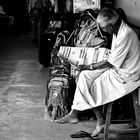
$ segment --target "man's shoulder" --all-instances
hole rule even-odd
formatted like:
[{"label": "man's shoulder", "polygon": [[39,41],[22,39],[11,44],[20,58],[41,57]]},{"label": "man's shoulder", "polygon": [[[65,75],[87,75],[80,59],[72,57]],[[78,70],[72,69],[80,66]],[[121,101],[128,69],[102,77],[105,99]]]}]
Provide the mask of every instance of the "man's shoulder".
[{"label": "man's shoulder", "polygon": [[120,37],[122,41],[124,39],[130,39],[128,40],[134,39],[138,39],[138,37],[136,33],[131,26],[124,22],[122,24],[121,30],[119,35],[119,39]]}]

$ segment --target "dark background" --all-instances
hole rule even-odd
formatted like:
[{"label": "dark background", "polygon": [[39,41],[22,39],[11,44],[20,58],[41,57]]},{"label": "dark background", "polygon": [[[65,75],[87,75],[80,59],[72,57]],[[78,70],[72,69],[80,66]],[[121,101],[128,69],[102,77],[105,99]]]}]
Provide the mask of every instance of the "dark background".
[{"label": "dark background", "polygon": [[15,17],[14,18],[14,30],[20,32],[20,31],[24,31],[27,30],[28,26],[28,22],[29,18],[26,2],[26,0],[1,0],[0,3],[0,5],[2,5],[6,15],[11,16]]}]

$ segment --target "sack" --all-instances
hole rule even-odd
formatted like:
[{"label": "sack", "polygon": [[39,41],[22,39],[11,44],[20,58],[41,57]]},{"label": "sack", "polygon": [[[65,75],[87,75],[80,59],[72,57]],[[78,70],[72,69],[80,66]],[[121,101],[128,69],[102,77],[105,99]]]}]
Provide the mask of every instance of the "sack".
[{"label": "sack", "polygon": [[70,110],[70,105],[69,101],[70,97],[69,92],[69,81],[67,76],[65,75],[58,74],[60,75],[58,76],[54,76],[50,77],[50,78],[47,85],[48,92],[47,95],[48,95],[46,99],[46,106],[49,117],[53,120],[60,118],[66,115]]},{"label": "sack", "polygon": [[110,51],[109,49],[103,48],[91,48],[79,47],[75,47],[61,46],[57,55],[60,57],[62,57],[66,59],[72,64],[76,66],[83,64],[86,65],[87,63],[87,65],[92,63],[96,63],[107,59],[109,57]]},{"label": "sack", "polygon": [[93,32],[92,30],[90,31],[86,29],[82,28],[79,33],[77,37],[76,46],[77,47],[99,47],[105,43],[105,42],[104,38],[100,37],[97,35],[98,29],[95,29]]},{"label": "sack", "polygon": [[79,47],[71,47],[61,46],[59,50],[58,55],[60,57],[64,57],[71,65],[71,74],[69,74],[73,77],[76,77],[79,72],[77,69],[77,66],[80,65],[85,64],[83,65],[88,65],[92,63],[96,63],[107,59],[109,57],[110,51],[109,49],[103,48],[95,48]]},{"label": "sack", "polygon": [[97,16],[95,12],[92,10],[87,10],[85,11],[84,11],[81,15],[79,19],[76,23],[77,28],[76,32],[74,36],[75,36],[74,41],[75,42],[74,46],[79,47],[99,47],[104,46],[105,48],[106,44],[106,40],[107,41],[106,37],[102,34],[102,32],[98,26],[97,22],[96,21],[96,16]]},{"label": "sack", "polygon": [[61,60],[57,55],[58,52],[61,45],[66,45],[67,44],[67,40],[70,34],[68,34],[70,33],[66,30],[61,32],[57,35],[56,39],[53,49],[51,53],[51,59],[50,66],[54,66],[58,65],[58,66],[62,65],[62,61]]}]

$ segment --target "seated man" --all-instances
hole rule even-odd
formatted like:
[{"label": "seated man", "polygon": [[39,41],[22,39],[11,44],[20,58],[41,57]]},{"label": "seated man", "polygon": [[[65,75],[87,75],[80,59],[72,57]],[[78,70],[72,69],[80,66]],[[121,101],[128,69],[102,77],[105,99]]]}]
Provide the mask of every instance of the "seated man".
[{"label": "seated man", "polygon": [[[118,13],[114,10],[107,8],[103,8],[99,13],[97,17],[97,22],[100,28],[104,31],[109,33],[113,35],[112,43],[111,48],[111,54],[107,60],[96,63],[89,65],[80,65],[79,68],[81,71],[78,79],[77,80],[77,85],[73,102],[70,113],[62,118],[54,121],[60,123],[78,123],[78,111],[81,111],[93,108],[94,111],[97,118],[97,124],[95,129],[92,134],[93,137],[99,134],[103,130],[104,126],[104,119],[100,111],[99,106],[100,106],[118,99],[130,93],[137,88],[140,84],[140,50],[139,41],[137,36],[135,32],[120,18]],[[102,71],[99,69],[103,69],[107,68],[106,70]]]}]

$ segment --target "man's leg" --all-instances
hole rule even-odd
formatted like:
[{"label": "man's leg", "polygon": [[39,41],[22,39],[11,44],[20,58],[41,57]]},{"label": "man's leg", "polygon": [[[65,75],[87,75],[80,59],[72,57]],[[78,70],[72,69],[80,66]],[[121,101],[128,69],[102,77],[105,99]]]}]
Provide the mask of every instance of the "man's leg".
[{"label": "man's leg", "polygon": [[102,114],[100,110],[100,107],[95,107],[97,108],[93,108],[93,110],[96,116],[97,120],[97,122],[96,127],[91,136],[94,137],[98,135],[104,128],[104,124],[105,122]]},{"label": "man's leg", "polygon": [[78,123],[79,122],[78,117],[78,111],[76,110],[71,110],[69,114],[57,120],[54,121],[57,123],[62,123],[60,124],[67,123]]},{"label": "man's leg", "polygon": [[71,112],[67,115],[57,120],[55,120],[55,122],[60,123],[77,123],[78,121],[78,111],[81,111],[92,108],[91,104],[88,102],[87,102],[89,99],[92,103],[92,96],[90,94],[89,89],[93,81],[103,73],[99,71],[82,71],[80,74],[78,79],[76,88],[74,98]]}]

